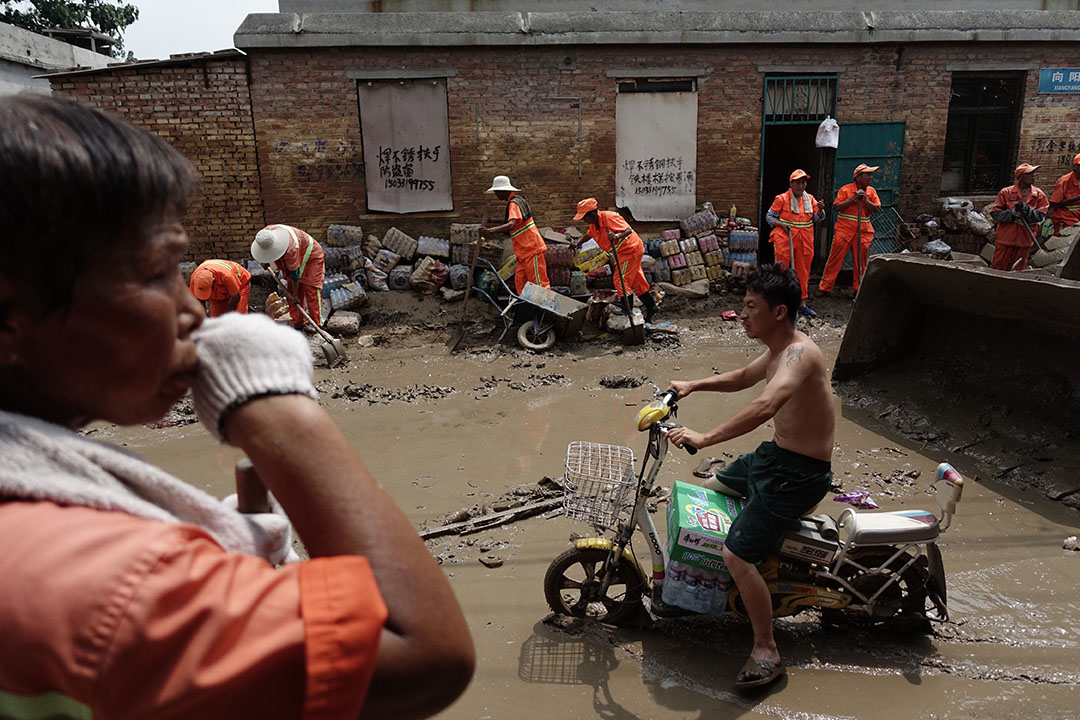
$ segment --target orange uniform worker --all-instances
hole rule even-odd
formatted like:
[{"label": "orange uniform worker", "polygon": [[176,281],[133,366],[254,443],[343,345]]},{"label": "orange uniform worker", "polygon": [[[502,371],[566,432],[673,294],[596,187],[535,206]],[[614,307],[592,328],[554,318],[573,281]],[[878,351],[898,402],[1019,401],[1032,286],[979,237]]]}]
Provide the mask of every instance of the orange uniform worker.
[{"label": "orange uniform worker", "polygon": [[[324,251],[320,244],[304,231],[287,225],[273,224],[259,231],[251,247],[251,252],[254,259],[265,266],[272,262],[284,274],[288,291],[300,302],[315,323],[322,323],[321,290],[324,279]],[[303,330],[307,324],[298,308],[290,298],[289,303],[291,324],[294,329]]]},{"label": "orange uniform worker", "polygon": [[522,292],[527,282],[532,282],[550,290],[550,283],[547,275],[545,255],[546,245],[536,226],[535,220],[527,201],[523,196],[515,194],[520,190],[511,184],[507,175],[494,176],[492,186],[485,192],[494,192],[499,200],[507,202],[503,225],[491,227],[482,226],[478,229],[482,235],[509,233],[517,261],[515,276],[515,287],[518,294]]},{"label": "orange uniform worker", "polygon": [[1051,209],[1050,213],[1056,234],[1063,228],[1080,225],[1080,152],[1072,159],[1072,170],[1059,178],[1056,183],[1049,199]]},{"label": "orange uniform worker", "polygon": [[614,288],[623,297],[632,293],[642,302],[646,322],[650,321],[659,309],[650,291],[650,286],[644,275],[641,264],[644,253],[644,243],[621,215],[612,211],[599,211],[596,198],[587,198],[578,203],[574,221],[585,219],[589,224],[589,229],[577,246],[589,238],[594,239],[602,250],[610,251],[614,248],[619,264],[613,275]]},{"label": "orange uniform worker", "polygon": [[[832,206],[837,213],[831,250],[819,287],[821,293],[828,294],[833,290],[836,278],[850,249],[853,253],[854,263],[852,291],[857,294],[866,265],[868,252],[873,239],[874,229],[870,219],[871,215],[881,209],[880,199],[876,191],[870,184],[874,173],[880,167],[860,164],[854,170],[854,181],[841,187]],[[857,244],[856,239],[862,240]]]},{"label": "orange uniform worker", "polygon": [[190,290],[197,299],[204,302],[210,300],[210,317],[216,317],[230,311],[247,313],[250,293],[250,272],[237,262],[221,259],[211,259],[200,264],[193,272],[190,279]]},{"label": "orange uniform worker", "polygon": [[776,261],[785,269],[793,265],[800,282],[802,299],[799,312],[813,318],[817,314],[806,305],[810,269],[815,250],[814,223],[822,220],[824,215],[819,203],[806,189],[809,175],[801,169],[796,169],[789,177],[789,190],[776,196],[765,218],[772,228],[769,239],[774,245]]},{"label": "orange uniform worker", "polygon": [[1035,172],[1039,167],[1024,163],[1015,168],[1014,175],[1018,182],[1000,190],[990,212],[991,218],[996,222],[995,247],[991,268],[999,270],[1025,269],[1034,242],[1032,236],[1040,232],[1040,226],[1049,208],[1049,200],[1041,189],[1034,186]]}]

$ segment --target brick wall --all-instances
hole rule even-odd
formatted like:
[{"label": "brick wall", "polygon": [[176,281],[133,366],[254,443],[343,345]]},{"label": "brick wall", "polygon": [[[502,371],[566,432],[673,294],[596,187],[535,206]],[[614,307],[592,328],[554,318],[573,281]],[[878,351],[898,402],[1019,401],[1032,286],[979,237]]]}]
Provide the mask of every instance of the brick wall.
[{"label": "brick wall", "polygon": [[[1080,42],[836,46],[601,46],[449,48],[361,48],[258,50],[249,53],[250,89],[242,58],[190,66],[131,69],[53,80],[57,91],[115,111],[162,135],[195,162],[204,176],[204,199],[188,219],[195,256],[245,257],[253,230],[271,221],[297,225],[322,238],[329,223],[357,224],[380,235],[392,224],[411,234],[446,234],[450,223],[502,219],[503,205],[484,191],[495,174],[506,174],[524,190],[542,226],[570,223],[577,200],[592,195],[605,207],[613,204],[616,81],[604,73],[611,68],[688,67],[706,69],[699,82],[697,202],[712,201],[719,211],[733,204],[752,218],[759,205],[763,67],[783,67],[810,73],[839,66],[838,121],[905,121],[906,132],[899,210],[906,215],[937,209],[951,82],[950,66],[990,62],[1051,67],[1076,65]],[[350,70],[454,69],[447,81],[454,212],[394,216],[367,213],[356,81],[346,76]],[[1037,95],[1038,71],[1028,71],[1017,152],[1019,159],[1046,165],[1038,180],[1047,191],[1076,150],[1061,151],[1059,144],[1079,141],[1072,119],[1080,107],[1080,95]],[[580,98],[580,135],[578,109],[567,98]]]},{"label": "brick wall", "polygon": [[[410,233],[444,231],[448,222],[478,220],[487,212],[494,218],[502,205],[484,192],[494,174],[506,173],[525,192],[542,225],[568,223],[579,198],[595,194],[602,206],[613,204],[615,80],[604,75],[611,68],[684,67],[707,68],[699,84],[698,203],[710,199],[717,208],[758,206],[763,74],[758,66],[799,67],[813,73],[818,66],[840,67],[838,121],[903,121],[907,124],[900,210],[907,215],[937,207],[951,79],[950,64],[990,62],[1066,66],[1073,64],[1080,44],[979,43],[860,46],[688,46],[467,48],[290,50],[255,51],[251,54],[253,107],[261,157],[265,207],[269,220],[296,223],[319,235],[332,222],[358,224],[380,233],[393,223]],[[355,82],[345,76],[349,69],[446,68],[456,71],[448,80],[454,216],[366,216],[360,128]],[[1020,158],[1058,167],[1065,153],[1035,150],[1041,140],[1060,136],[1071,140],[1069,120],[1080,104],[1078,96],[1037,96],[1037,72],[1029,72],[1018,149]],[[566,97],[581,97],[581,137],[576,111]],[[571,70],[562,61],[571,56]]]},{"label": "brick wall", "polygon": [[201,174],[200,196],[193,203],[185,224],[191,240],[188,258],[198,261],[216,256],[239,260],[247,258],[254,233],[264,226],[255,142],[252,122],[245,58],[207,59],[188,65],[167,65],[138,68],[119,68],[107,73],[65,76],[51,79],[54,94],[71,97],[116,114],[162,137],[191,161]]}]

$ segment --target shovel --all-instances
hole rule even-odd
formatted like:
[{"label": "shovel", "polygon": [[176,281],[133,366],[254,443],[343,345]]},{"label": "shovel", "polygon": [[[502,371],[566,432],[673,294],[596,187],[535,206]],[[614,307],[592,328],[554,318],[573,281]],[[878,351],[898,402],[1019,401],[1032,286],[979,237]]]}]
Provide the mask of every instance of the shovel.
[{"label": "shovel", "polygon": [[1048,252],[1047,250],[1038,237],[1034,234],[1029,225],[1025,222],[1021,221],[1020,223],[1024,228],[1032,242],[1043,252]]},{"label": "shovel", "polygon": [[[624,310],[630,323],[629,327],[624,334],[624,341],[637,345],[645,343],[645,330],[644,325],[634,324],[633,305],[629,295],[622,294],[621,297]],[[623,291],[627,290],[620,262],[619,261],[615,242],[611,242],[611,248],[614,264],[619,277],[620,285]],[[610,231],[608,235],[610,242]]]},{"label": "shovel", "polygon": [[476,265],[480,250],[480,241],[477,240],[476,248],[471,261],[467,283],[465,296],[463,302],[461,318],[458,327],[452,334],[446,344],[446,348],[451,353],[455,353],[465,334],[465,325],[467,308],[471,292]]},{"label": "shovel", "polygon": [[292,294],[284,284],[273,269],[268,268],[270,274],[289,300],[325,340],[320,346],[329,367],[332,368],[347,361],[347,356],[342,341],[332,336],[310,317],[301,304]]}]

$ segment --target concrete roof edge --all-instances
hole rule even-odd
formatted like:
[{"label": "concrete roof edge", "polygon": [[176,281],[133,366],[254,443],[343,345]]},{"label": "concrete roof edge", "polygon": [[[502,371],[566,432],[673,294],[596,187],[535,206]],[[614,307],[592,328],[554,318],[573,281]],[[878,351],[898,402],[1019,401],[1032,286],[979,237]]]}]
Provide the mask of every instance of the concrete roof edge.
[{"label": "concrete roof edge", "polygon": [[204,62],[246,57],[245,53],[236,49],[224,49],[205,53],[190,53],[174,56],[164,60],[153,59],[130,62],[122,62],[112,63],[104,67],[94,68],[81,68],[67,69],[34,76],[36,78],[58,78],[68,76],[111,73],[110,72],[166,66],[177,66],[200,63]]},{"label": "concrete roof edge", "polygon": [[237,48],[272,48],[336,46],[496,46],[501,45],[642,44],[850,43],[994,41],[1011,42],[1051,41],[1080,42],[1080,11],[948,11],[847,13],[837,12],[654,12],[518,12],[374,13],[249,14],[234,36]]}]

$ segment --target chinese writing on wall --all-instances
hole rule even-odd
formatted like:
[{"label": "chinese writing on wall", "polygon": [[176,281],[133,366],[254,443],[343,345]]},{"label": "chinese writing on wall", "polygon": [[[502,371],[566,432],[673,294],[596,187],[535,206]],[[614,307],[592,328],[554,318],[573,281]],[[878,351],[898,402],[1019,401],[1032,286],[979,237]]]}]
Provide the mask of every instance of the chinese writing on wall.
[{"label": "chinese writing on wall", "polygon": [[683,170],[683,157],[671,157],[661,158],[649,157],[642,159],[629,159],[623,161],[623,167],[633,195],[658,197],[671,196],[694,191],[694,172],[690,170]]},{"label": "chinese writing on wall", "polygon": [[404,189],[433,192],[437,187],[434,180],[415,177],[424,162],[437,163],[440,157],[441,145],[427,146],[421,144],[396,148],[380,146],[378,150],[379,166],[379,175],[387,189]]}]

